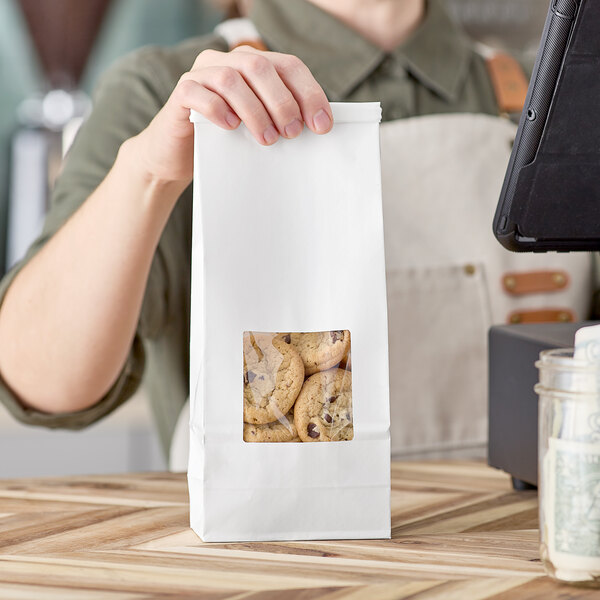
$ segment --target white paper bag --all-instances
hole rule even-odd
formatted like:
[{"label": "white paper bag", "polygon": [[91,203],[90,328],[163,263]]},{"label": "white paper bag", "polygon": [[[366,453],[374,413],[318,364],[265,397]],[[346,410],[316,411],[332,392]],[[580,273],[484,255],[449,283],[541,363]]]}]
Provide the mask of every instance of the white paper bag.
[{"label": "white paper bag", "polygon": [[[298,139],[280,140],[273,146],[261,147],[243,126],[233,132],[219,129],[194,112],[191,117],[196,129],[192,267],[190,386],[191,401],[189,479],[191,527],[206,541],[390,538],[390,464],[387,317],[379,149],[380,104],[332,104],[335,125],[330,133],[319,137],[306,129]],[[279,426],[277,420],[295,425],[306,441],[248,443],[243,437],[257,434],[254,428]],[[247,416],[263,393],[270,417],[261,409]],[[281,350],[282,360],[271,361],[274,345]],[[297,345],[313,338],[324,342],[315,351],[314,344]],[[329,395],[333,385],[346,386],[344,393]],[[329,397],[312,399],[316,389]],[[315,417],[308,408],[319,406]],[[338,346],[346,342],[342,358]]]}]

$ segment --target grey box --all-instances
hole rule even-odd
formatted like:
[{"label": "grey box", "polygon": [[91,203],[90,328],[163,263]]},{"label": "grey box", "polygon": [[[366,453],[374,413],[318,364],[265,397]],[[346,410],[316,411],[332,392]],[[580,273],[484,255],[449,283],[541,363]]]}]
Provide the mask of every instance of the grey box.
[{"label": "grey box", "polygon": [[538,369],[534,366],[542,350],[573,347],[575,332],[584,325],[593,325],[599,322],[584,323],[564,323],[509,325],[492,327],[489,332],[489,416],[488,461],[489,465],[503,470],[511,475],[516,488],[523,487],[523,483],[537,485],[538,400],[533,387],[538,381]]}]

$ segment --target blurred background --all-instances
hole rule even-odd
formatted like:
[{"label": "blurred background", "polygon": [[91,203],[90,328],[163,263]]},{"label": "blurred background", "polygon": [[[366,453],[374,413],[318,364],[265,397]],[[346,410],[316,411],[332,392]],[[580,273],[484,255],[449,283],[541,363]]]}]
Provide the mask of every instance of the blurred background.
[{"label": "blurred background", "polygon": [[[120,56],[146,44],[172,45],[183,39],[210,31],[224,16],[206,0],[0,0],[0,276],[21,257],[40,230],[47,204],[48,193],[59,170],[62,158],[79,125],[90,109],[90,94],[99,75]],[[0,478],[85,473],[119,472],[164,469],[165,465],[144,398],[140,394],[115,414],[84,432],[61,432],[32,429],[15,423],[0,405]],[[550,0],[446,0],[451,13],[462,23],[471,36],[491,46],[511,50],[528,62],[534,59]]]}]

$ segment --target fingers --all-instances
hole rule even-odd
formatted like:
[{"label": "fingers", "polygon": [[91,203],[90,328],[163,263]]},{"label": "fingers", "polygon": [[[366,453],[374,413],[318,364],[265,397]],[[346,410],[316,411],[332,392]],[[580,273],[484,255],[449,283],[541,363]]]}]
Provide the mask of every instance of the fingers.
[{"label": "fingers", "polygon": [[325,94],[306,66],[297,57],[270,52],[262,52],[249,47],[242,47],[228,53],[209,50],[199,55],[191,72],[185,74],[179,84],[185,107],[195,109],[217,125],[229,129],[236,127],[241,119],[260,144],[271,145],[281,136],[292,138],[300,134],[305,123],[314,132],[320,134],[328,132],[333,124],[332,113]]},{"label": "fingers", "polygon": [[257,51],[247,52],[237,49],[228,55],[227,60],[229,65],[238,71],[266,109],[280,135],[289,138],[295,137],[301,133],[303,127],[301,110],[293,94],[283,82],[267,54]]},{"label": "fingers", "polygon": [[211,90],[192,78],[182,78],[175,93],[178,106],[182,112],[180,116],[184,122],[189,122],[189,110],[192,109],[200,113],[213,123],[226,129],[234,129],[238,127],[240,123],[240,119],[224,99],[217,93]]},{"label": "fingers", "polygon": [[308,68],[300,59],[295,56],[277,53],[271,53],[271,60],[282,82],[290,91],[296,100],[300,108],[303,120],[312,131],[319,134],[327,133],[333,127],[333,117],[330,106],[325,93]]},{"label": "fingers", "polygon": [[[237,70],[229,66],[225,67],[210,67],[185,75],[187,79],[193,81],[202,88],[220,97],[233,111],[246,126],[258,142],[264,145],[270,145],[276,142],[280,134],[264,105]],[[201,113],[211,120],[210,116],[200,110]]]},{"label": "fingers", "polygon": [[[235,60],[236,55],[243,55],[244,63],[248,64],[249,57],[266,58],[276,73],[277,86],[281,86],[292,95],[300,111],[301,118],[311,130],[319,134],[327,133],[333,127],[333,118],[330,106],[325,93],[308,68],[300,59],[295,56],[272,52],[262,52],[251,47],[241,46],[228,55]],[[254,81],[252,69],[250,73],[244,71],[245,75]]]}]

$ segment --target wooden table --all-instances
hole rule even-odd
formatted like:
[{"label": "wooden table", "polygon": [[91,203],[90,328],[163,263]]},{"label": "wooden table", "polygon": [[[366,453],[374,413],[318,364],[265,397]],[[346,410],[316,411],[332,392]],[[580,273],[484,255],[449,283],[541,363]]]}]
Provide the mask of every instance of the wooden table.
[{"label": "wooden table", "polygon": [[69,600],[73,599],[132,600],[151,598],[264,599],[368,599],[507,599],[598,598],[595,592],[559,586],[544,576],[538,553],[537,501],[535,492],[513,492],[507,476],[480,463],[395,463],[392,472],[392,540],[270,543],[203,544],[188,527],[188,502],[185,476],[160,473],[0,481],[0,595],[1,599]]}]

